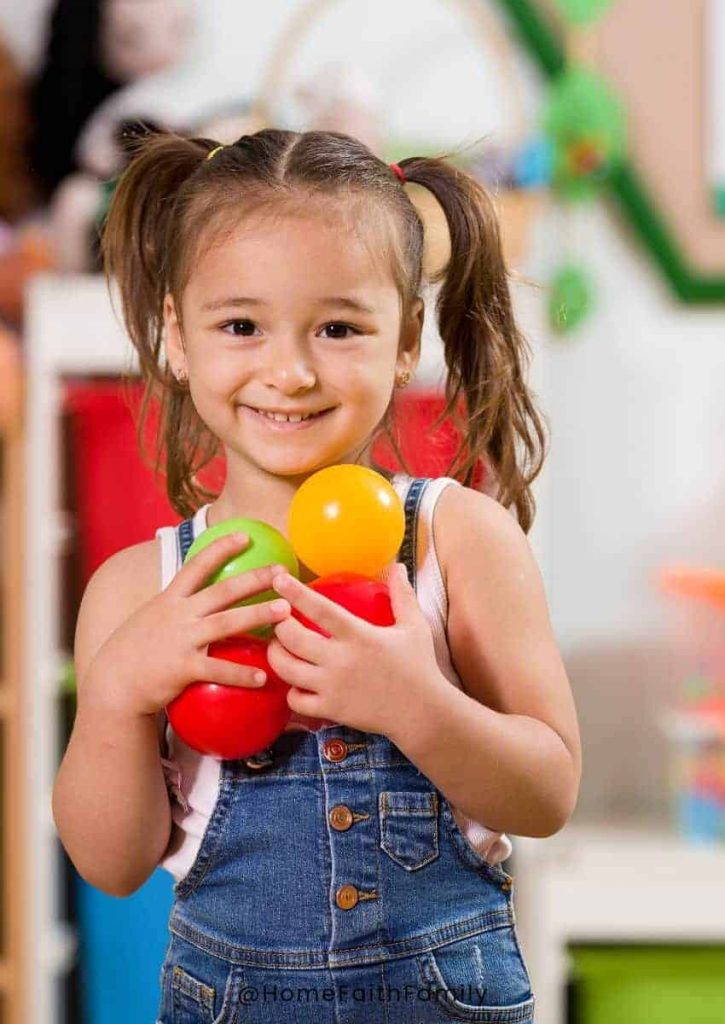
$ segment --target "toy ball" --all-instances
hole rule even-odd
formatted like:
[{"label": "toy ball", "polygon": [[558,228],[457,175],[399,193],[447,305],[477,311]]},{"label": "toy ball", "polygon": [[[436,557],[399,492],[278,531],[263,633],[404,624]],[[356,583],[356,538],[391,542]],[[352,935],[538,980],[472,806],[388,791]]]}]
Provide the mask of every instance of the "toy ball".
[{"label": "toy ball", "polygon": [[225,759],[248,757],[269,745],[282,733],[291,713],[286,697],[289,687],[270,667],[267,657],[268,640],[244,634],[209,644],[208,655],[237,663],[262,668],[267,674],[267,682],[261,687],[240,687],[201,681],[190,683],[166,708],[168,718],[175,732],[188,746],[202,753]]},{"label": "toy ball", "polygon": [[326,467],[307,478],[294,495],[289,509],[288,530],[291,543],[300,560],[320,577],[339,572],[351,572],[373,577],[397,556],[405,531],[404,509],[396,491],[384,477],[370,468],[353,464],[343,464]]},{"label": "toy ball", "polygon": [[[342,572],[316,579],[309,584],[310,588],[340,605],[355,615],[374,625],[385,626],[393,625],[395,621],[387,585],[381,581],[353,573]],[[328,633],[293,607],[291,614],[307,627],[329,638]]]},{"label": "toy ball", "polygon": [[[284,536],[276,529],[260,520],[238,517],[225,520],[208,528],[195,539],[187,553],[185,562],[217,538],[231,533],[242,532],[250,536],[248,545],[207,579],[206,586],[241,574],[249,570],[277,563],[285,565],[293,576],[299,578],[299,565],[294,550]],[[269,589],[238,601],[233,607],[239,607],[273,600],[278,597],[275,591]],[[249,632],[263,636],[271,634],[272,626],[263,626]]]}]

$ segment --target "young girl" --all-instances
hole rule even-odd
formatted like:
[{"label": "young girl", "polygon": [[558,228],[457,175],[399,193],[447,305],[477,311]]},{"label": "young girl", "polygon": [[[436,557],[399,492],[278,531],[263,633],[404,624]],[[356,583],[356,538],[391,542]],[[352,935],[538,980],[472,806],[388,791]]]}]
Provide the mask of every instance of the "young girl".
[{"label": "young girl", "polygon": [[[167,954],[161,972],[160,1024],[308,1024],[424,1024],[436,1021],[532,1022],[534,998],[515,932],[512,878],[501,866],[512,850],[506,833],[547,837],[564,826],[576,802],[580,772],[579,732],[568,681],[551,631],[542,583],[525,536],[535,511],[529,485],[541,466],[542,428],[522,375],[527,346],[515,326],[495,215],[482,186],[443,159],[413,158],[389,167],[355,139],[338,133],[263,130],[227,146],[163,135],[147,139],[117,186],[103,238],[106,267],[118,282],[125,321],[151,395],[161,401],[160,437],[171,504],[186,521],[111,557],[87,584],[76,628],[78,708],[72,736],[55,784],[53,810],[62,842],[83,878],[118,897],[134,892],[161,863],[176,879]],[[181,566],[188,545],[204,528],[235,516],[257,517],[285,532],[289,502],[307,475],[336,462],[370,464],[371,442],[386,424],[395,388],[409,382],[418,362],[423,314],[421,289],[424,229],[404,182],[428,187],[443,207],[450,227],[451,254],[436,307],[452,402],[465,404],[467,438],[453,479],[391,478],[406,508],[406,533],[397,564],[387,567],[396,625],[375,628],[309,589],[306,566],[299,582],[275,565],[205,588],[209,575],[246,544],[246,537],[225,536]],[[209,642],[271,623],[270,666],[289,683],[289,726],[272,746],[250,758],[222,761],[195,753],[165,724],[164,707],[194,679],[254,687],[254,671],[206,656]],[[196,474],[218,450],[226,458],[226,480],[218,497],[201,488]],[[481,457],[495,472],[499,502],[469,486]],[[235,602],[273,586],[279,599],[238,608]],[[290,614],[293,606],[323,627],[330,638],[308,630]]]}]

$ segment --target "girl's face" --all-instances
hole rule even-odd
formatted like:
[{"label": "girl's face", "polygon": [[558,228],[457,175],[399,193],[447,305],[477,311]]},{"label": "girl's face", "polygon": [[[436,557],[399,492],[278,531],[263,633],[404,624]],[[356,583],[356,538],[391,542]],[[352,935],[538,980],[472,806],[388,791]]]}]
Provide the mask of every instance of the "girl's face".
[{"label": "girl's face", "polygon": [[397,372],[414,369],[418,361],[424,304],[418,299],[408,323],[401,323],[401,300],[390,270],[370,242],[367,247],[356,232],[328,213],[250,215],[228,236],[199,254],[183,295],[181,327],[170,295],[165,300],[166,356],[173,371],[187,370],[191,395],[200,417],[225,446],[229,472],[253,469],[277,476],[302,476],[332,463],[356,461],[388,406]]}]

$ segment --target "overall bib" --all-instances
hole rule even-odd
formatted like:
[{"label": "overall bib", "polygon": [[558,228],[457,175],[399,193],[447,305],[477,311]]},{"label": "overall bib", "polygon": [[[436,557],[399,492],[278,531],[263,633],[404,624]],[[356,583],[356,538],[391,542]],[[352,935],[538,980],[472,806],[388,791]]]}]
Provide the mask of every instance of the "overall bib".
[{"label": "overall bib", "polygon": [[[457,1021],[522,1024],[533,1021],[534,997],[515,931],[512,877],[498,864],[489,864],[472,848],[453,817],[448,800],[386,736],[335,724],[314,732],[285,732],[267,749],[250,758],[222,761],[218,797],[190,872],[176,883],[169,925],[171,936],[161,973],[162,995],[157,1024],[424,1024]],[[414,588],[417,511],[427,478],[416,478],[405,501],[406,529],[398,560],[405,561]],[[179,525],[183,556],[191,542],[189,520]]]}]

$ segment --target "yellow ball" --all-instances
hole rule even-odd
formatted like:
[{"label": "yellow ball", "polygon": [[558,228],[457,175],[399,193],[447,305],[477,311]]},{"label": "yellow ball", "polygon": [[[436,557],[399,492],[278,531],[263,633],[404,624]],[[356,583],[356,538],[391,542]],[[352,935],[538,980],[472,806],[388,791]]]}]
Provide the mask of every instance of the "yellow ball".
[{"label": "yellow ball", "polygon": [[340,572],[356,572],[369,577],[374,576],[396,557],[404,536],[405,524],[404,508],[395,490],[383,476],[368,467],[352,464],[341,464],[327,467],[313,474],[300,486],[291,503],[288,522],[289,539],[299,559],[319,576]]}]

